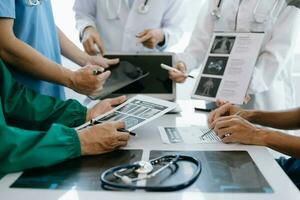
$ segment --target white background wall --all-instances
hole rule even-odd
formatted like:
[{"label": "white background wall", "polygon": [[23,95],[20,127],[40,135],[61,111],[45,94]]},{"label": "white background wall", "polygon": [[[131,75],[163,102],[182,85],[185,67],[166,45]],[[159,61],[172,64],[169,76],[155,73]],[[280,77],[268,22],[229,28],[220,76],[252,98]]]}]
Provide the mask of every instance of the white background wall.
[{"label": "white background wall", "polygon": [[[82,48],[79,41],[78,37],[78,33],[75,28],[74,14],[72,10],[73,5],[75,0],[52,0],[52,2],[56,23],[71,40],[81,48]],[[183,0],[187,2],[186,3],[188,11],[186,19],[184,24],[185,32],[184,36],[181,41],[177,45],[172,48],[173,51],[178,52],[182,52],[187,45],[192,31],[197,18],[200,7],[203,0]],[[299,41],[294,41],[298,43],[297,52],[297,63],[295,67],[294,79],[296,87],[298,87],[297,93],[298,105],[300,105],[300,47],[300,34],[299,37]]]}]

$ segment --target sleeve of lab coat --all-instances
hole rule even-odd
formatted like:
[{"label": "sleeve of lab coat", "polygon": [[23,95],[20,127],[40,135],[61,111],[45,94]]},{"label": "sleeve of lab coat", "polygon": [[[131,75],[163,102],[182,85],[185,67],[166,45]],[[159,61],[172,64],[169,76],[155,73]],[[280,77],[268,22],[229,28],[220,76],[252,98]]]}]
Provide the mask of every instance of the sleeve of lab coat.
[{"label": "sleeve of lab coat", "polygon": [[0,125],[0,173],[1,175],[13,172],[21,171],[26,169],[38,167],[44,167],[58,163],[72,158],[79,157],[81,153],[80,144],[76,131],[58,124],[53,124],[49,130],[45,132],[33,131],[29,131],[4,125]]},{"label": "sleeve of lab coat", "polygon": [[185,16],[186,16],[185,11],[184,5],[185,5],[184,1],[180,0],[169,0],[168,5],[164,14],[162,22],[162,28],[165,34],[166,39],[166,43],[163,47],[159,47],[161,51],[162,50],[175,44],[179,41],[183,34],[183,30],[182,26]]},{"label": "sleeve of lab coat", "polygon": [[0,68],[1,72],[0,76],[0,80],[1,85],[0,90],[2,105],[3,112],[8,124],[22,128],[32,130],[48,130],[53,123],[62,124],[69,127],[73,127],[78,126],[84,123],[86,119],[86,115],[87,109],[78,102],[74,100],[69,100],[65,102],[54,98],[38,94],[35,92],[16,82],[12,77],[10,73],[7,69],[4,63],[0,60]]},{"label": "sleeve of lab coat", "polygon": [[200,11],[198,18],[197,23],[192,34],[192,36],[188,46],[185,50],[184,53],[178,54],[176,57],[176,61],[183,61],[186,65],[188,69],[188,71],[192,70],[192,69],[200,66],[204,60],[208,48],[213,34],[215,20],[214,20],[212,15],[211,14],[212,10],[213,10],[216,3],[214,1],[208,0],[210,1],[203,1],[203,4]]},{"label": "sleeve of lab coat", "polygon": [[286,66],[288,62],[294,55],[294,49],[297,39],[299,35],[300,22],[300,9],[293,6],[288,6],[283,10],[274,26],[270,40],[262,47],[261,52],[257,61],[249,88],[248,93],[253,94],[264,92],[269,90],[273,83],[283,71],[285,67],[289,67],[291,66]]},{"label": "sleeve of lab coat", "polygon": [[96,27],[96,22],[95,24],[96,19],[97,7],[97,0],[76,0],[74,5],[73,9],[75,13],[76,27],[80,33],[81,36],[83,31],[88,26]]}]

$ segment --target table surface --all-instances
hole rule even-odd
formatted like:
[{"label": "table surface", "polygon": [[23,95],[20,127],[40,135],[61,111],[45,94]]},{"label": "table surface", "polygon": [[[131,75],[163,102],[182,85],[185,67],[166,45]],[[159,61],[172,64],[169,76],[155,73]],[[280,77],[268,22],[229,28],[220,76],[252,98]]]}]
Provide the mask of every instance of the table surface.
[{"label": "table surface", "polygon": [[[143,149],[143,159],[148,159],[151,150],[190,151],[247,151],[250,155],[261,172],[274,191],[274,193],[217,193],[185,192],[157,193],[152,193],[140,191],[134,192],[118,192],[96,191],[77,191],[76,189],[66,190],[21,189],[13,189],[8,187],[22,174],[20,173],[11,174],[4,177],[0,180],[0,199],[7,199],[11,200],[16,199],[41,199],[45,200],[49,199],[69,199],[74,200],[89,199],[114,200],[112,199],[151,200],[157,199],[162,200],[166,199],[179,200],[191,200],[195,199],[200,200],[248,200],[252,199],[259,200],[283,200],[293,200],[300,199],[300,194],[298,190],[282,170],[268,150],[267,148],[255,146],[216,144],[177,144],[167,145],[162,143],[157,126],[182,126],[197,125],[206,126],[207,117],[206,113],[194,111],[194,105],[200,101],[190,100],[190,96],[195,80],[189,78],[186,83],[177,86],[177,99],[181,99],[178,102],[182,110],[181,114],[168,114],[136,130],[138,136],[131,139],[126,149]],[[75,93],[67,89],[66,91],[67,97],[71,97],[77,99],[81,102],[85,100],[84,96]],[[77,68],[73,63],[64,59],[65,65]],[[192,75],[197,75],[196,70]]]},{"label": "table surface", "polygon": [[21,189],[13,189],[8,187],[19,177],[20,173],[12,174],[6,176],[0,180],[0,189],[1,199],[49,199],[99,199],[103,200],[122,199],[136,199],[151,200],[156,199],[189,200],[194,199],[201,200],[212,199],[216,200],[220,199],[224,200],[228,199],[233,200],[237,199],[242,200],[250,200],[248,199],[263,200],[271,199],[274,200],[291,200],[300,199],[300,195],[298,190],[281,169],[267,149],[263,147],[239,145],[213,144],[178,144],[168,145],[162,143],[157,126],[171,126],[206,125],[207,113],[195,112],[193,106],[197,101],[189,101],[183,100],[178,102],[182,108],[183,112],[179,114],[168,114],[136,130],[138,136],[130,139],[127,149],[143,149],[143,157],[148,158],[150,150],[174,150],[191,151],[195,150],[200,151],[218,151],[239,150],[248,152],[265,178],[273,189],[275,193],[258,194],[260,193],[213,193],[191,192],[186,191],[166,193],[153,193],[140,191],[132,192],[118,192],[96,191],[77,191],[76,189],[66,190]]}]

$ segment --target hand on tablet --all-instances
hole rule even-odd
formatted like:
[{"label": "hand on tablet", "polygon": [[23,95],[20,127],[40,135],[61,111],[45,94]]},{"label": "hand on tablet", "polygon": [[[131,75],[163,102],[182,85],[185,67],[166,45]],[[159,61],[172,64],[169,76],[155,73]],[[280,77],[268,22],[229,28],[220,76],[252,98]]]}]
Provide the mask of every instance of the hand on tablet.
[{"label": "hand on tablet", "polygon": [[181,62],[178,62],[175,66],[175,68],[181,72],[182,73],[180,73],[173,71],[169,71],[169,78],[177,83],[183,83],[185,82],[187,78],[186,74],[187,70],[185,63]]},{"label": "hand on tablet", "polygon": [[126,96],[120,96],[120,97],[108,99],[103,100],[96,105],[92,108],[88,110],[87,114],[86,119],[87,122],[95,118],[100,115],[105,113],[108,112],[113,109],[114,106],[117,106],[125,102],[126,100]]}]

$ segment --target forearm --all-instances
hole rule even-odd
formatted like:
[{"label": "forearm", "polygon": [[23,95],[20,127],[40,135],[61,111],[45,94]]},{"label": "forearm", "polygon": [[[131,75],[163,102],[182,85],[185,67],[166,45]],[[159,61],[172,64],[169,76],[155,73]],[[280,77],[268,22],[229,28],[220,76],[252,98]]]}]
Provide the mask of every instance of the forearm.
[{"label": "forearm", "polygon": [[78,102],[74,100],[64,101],[59,100],[54,98],[39,94],[35,92],[16,82],[12,77],[10,73],[7,69],[3,62],[0,59],[0,79],[1,91],[0,89],[1,101],[3,104],[2,108],[7,122],[16,126],[21,127],[25,129],[32,130],[48,130],[52,123],[56,123],[63,124],[69,127],[73,127],[78,126],[85,122],[87,109]]},{"label": "forearm", "polygon": [[278,112],[274,112],[254,111],[246,111],[246,117],[250,122],[264,126],[280,129],[291,130],[300,128],[300,109],[293,109],[293,110]]},{"label": "forearm", "polygon": [[68,39],[64,33],[57,27],[57,30],[61,48],[61,54],[67,58],[71,60],[77,64],[81,66],[85,66],[88,62],[88,55],[84,52],[79,49],[72,41]]},{"label": "forearm", "polygon": [[7,37],[1,34],[1,37],[5,37],[1,40],[0,51],[0,57],[13,67],[18,71],[22,72],[39,79],[47,81],[52,82],[66,86],[70,85],[71,81],[70,77],[72,73],[71,71],[52,61],[48,59],[31,47],[15,37]]},{"label": "forearm", "polygon": [[300,159],[300,137],[293,136],[285,134],[279,132],[271,131],[265,131],[266,135],[263,138],[265,146],[290,156]]}]

